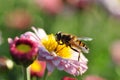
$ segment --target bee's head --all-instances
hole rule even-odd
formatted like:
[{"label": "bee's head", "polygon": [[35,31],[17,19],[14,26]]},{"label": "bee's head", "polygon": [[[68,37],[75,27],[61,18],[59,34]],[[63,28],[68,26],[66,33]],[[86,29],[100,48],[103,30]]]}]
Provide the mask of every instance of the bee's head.
[{"label": "bee's head", "polygon": [[56,41],[60,41],[61,37],[61,32],[60,31],[55,34]]}]

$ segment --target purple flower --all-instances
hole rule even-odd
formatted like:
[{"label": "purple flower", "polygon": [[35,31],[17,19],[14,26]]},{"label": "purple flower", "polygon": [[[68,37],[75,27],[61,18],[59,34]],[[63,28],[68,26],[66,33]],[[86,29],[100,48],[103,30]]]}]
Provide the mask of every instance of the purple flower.
[{"label": "purple flower", "polygon": [[33,40],[27,37],[23,36],[19,37],[21,38],[16,37],[14,40],[10,38],[8,38],[8,42],[10,46],[10,52],[14,61],[17,63],[15,64],[19,64],[22,65],[26,67],[32,63],[36,58],[38,53],[38,44]]},{"label": "purple flower", "polygon": [[49,72],[52,72],[56,67],[59,70],[63,70],[70,74],[75,75],[73,76],[79,75],[81,75],[88,69],[87,64],[88,60],[86,59],[82,53],[80,53],[80,60],[78,62],[78,57],[79,53],[78,53],[74,51],[69,47],[66,47],[66,45],[58,45],[58,44],[55,39],[55,36],[53,34],[47,35],[46,34],[44,30],[42,29],[38,29],[38,30],[33,27],[32,29],[36,32],[35,33],[29,32],[28,32],[23,35],[29,36],[33,38],[35,38],[33,39],[37,41],[36,42],[40,44],[39,47],[39,49],[38,60],[42,61],[46,61],[47,65],[47,68]]}]

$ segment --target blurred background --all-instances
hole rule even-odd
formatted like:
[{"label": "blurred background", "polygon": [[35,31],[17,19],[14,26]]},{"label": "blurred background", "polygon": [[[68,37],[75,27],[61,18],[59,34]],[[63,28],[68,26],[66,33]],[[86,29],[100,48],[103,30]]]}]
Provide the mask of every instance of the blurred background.
[{"label": "blurred background", "polygon": [[[31,30],[31,26],[39,27],[44,29],[48,34],[53,33],[55,34],[56,32],[60,31],[76,35],[80,37],[89,37],[93,38],[93,41],[89,42],[84,42],[89,46],[90,50],[90,54],[84,54],[88,59],[89,60],[88,65],[89,68],[86,73],[81,76],[77,77],[82,79],[83,80],[120,80],[120,0],[0,0],[0,55],[1,57],[5,57],[9,59],[11,59],[11,55],[10,57],[8,42],[7,41],[8,37],[12,37],[13,38],[29,30]],[[1,66],[4,60],[0,60],[0,80],[14,80],[22,80],[22,71],[20,70],[20,66],[14,64],[14,67],[11,69],[3,69]],[[54,70],[50,77],[49,75],[49,80],[60,80],[64,76],[72,76],[62,71]]]}]

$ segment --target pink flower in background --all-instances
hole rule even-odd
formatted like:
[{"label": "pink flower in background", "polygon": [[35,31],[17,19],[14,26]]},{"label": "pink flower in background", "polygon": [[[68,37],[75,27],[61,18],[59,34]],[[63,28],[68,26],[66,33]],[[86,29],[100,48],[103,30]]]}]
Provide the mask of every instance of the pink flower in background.
[{"label": "pink flower in background", "polygon": [[78,79],[70,77],[65,76],[65,78],[64,76],[62,80],[78,80]]},{"label": "pink flower in background", "polygon": [[44,74],[46,67],[46,62],[42,61],[35,60],[30,66],[31,76],[33,77],[34,76],[39,77],[43,77],[44,75]]},{"label": "pink flower in background", "polygon": [[6,19],[5,22],[7,26],[12,28],[19,29],[24,29],[28,28],[31,24],[32,22],[32,18],[30,14],[26,11],[24,10],[19,9],[14,11],[13,11],[9,13],[6,15]]},{"label": "pink flower in background", "polygon": [[62,0],[35,0],[35,2],[40,8],[46,12],[53,14],[59,13],[62,9],[63,5],[63,4]]},{"label": "pink flower in background", "polygon": [[89,7],[90,7],[90,5],[92,2],[92,0],[66,0],[68,4],[69,3],[71,5],[81,9],[85,9]]},{"label": "pink flower in background", "polygon": [[[40,44],[43,44],[39,46],[39,51],[38,60],[42,61],[46,61],[48,71],[51,72],[56,68],[59,70],[63,70],[75,76],[77,75],[81,75],[88,69],[87,64],[88,61],[87,58],[86,59],[82,53],[80,53],[80,59],[78,62],[78,57],[79,53],[75,52],[68,47],[65,46],[67,45],[58,45],[58,44],[55,39],[55,36],[53,34],[47,35],[46,34],[44,30],[39,28],[40,29],[35,29],[34,27],[32,28],[35,32],[36,33],[28,32],[23,35],[25,35],[33,37],[33,35],[35,39],[34,40]],[[34,36],[35,34],[36,36],[36,37]]]},{"label": "pink flower in background", "polygon": [[8,37],[8,41],[10,48],[10,52],[14,61],[17,63],[15,64],[19,64],[22,65],[26,67],[32,63],[36,58],[38,53],[38,44],[31,39],[26,37],[21,36],[20,38],[16,37],[15,39],[9,38]]},{"label": "pink flower in background", "polygon": [[104,6],[109,12],[115,16],[120,16],[120,1],[118,0],[96,0],[99,2],[103,5],[104,5]]},{"label": "pink flower in background", "polygon": [[107,80],[103,78],[98,76],[92,75],[88,75],[90,76],[86,76],[83,80]]},{"label": "pink flower in background", "polygon": [[120,65],[120,41],[117,41],[113,42],[113,43],[110,48],[111,56],[115,64]]}]

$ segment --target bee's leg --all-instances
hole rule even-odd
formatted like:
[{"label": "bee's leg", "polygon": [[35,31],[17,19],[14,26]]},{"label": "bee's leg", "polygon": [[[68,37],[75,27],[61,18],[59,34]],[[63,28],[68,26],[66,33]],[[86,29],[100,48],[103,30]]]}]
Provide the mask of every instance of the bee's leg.
[{"label": "bee's leg", "polygon": [[76,52],[81,52],[79,51],[78,50],[73,48],[73,47],[70,46],[70,48]]},{"label": "bee's leg", "polygon": [[57,47],[59,46],[57,45],[56,49],[55,48],[56,53],[65,48],[67,46],[62,47],[60,50],[56,51]]},{"label": "bee's leg", "polygon": [[58,44],[54,50],[55,52],[57,50],[58,46]]},{"label": "bee's leg", "polygon": [[78,62],[80,58],[80,52],[78,56]]}]

